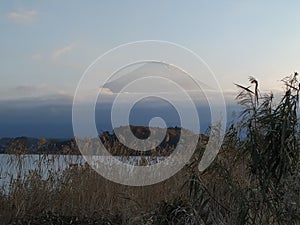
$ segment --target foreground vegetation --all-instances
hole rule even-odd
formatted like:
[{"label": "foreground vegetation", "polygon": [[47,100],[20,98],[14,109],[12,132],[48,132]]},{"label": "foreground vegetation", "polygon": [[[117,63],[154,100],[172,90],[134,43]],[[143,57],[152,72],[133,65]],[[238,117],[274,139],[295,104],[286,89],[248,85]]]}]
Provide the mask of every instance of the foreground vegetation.
[{"label": "foreground vegetation", "polygon": [[[111,182],[103,178],[95,172],[86,164],[74,164],[64,169],[53,169],[49,168],[46,176],[43,168],[37,168],[24,177],[19,176],[15,179],[11,179],[8,190],[4,188],[0,194],[0,221],[4,224],[147,224],[225,224],[233,225],[259,224],[286,224],[291,225],[300,223],[300,191],[299,136],[299,127],[297,114],[299,97],[299,84],[296,73],[283,79],[286,89],[284,94],[278,104],[274,103],[273,94],[260,95],[257,81],[251,77],[250,82],[255,85],[253,90],[247,87],[237,85],[241,91],[237,98],[243,109],[240,122],[233,124],[227,132],[224,143],[215,161],[204,173],[200,173],[197,168],[199,160],[205,148],[205,142],[200,138],[197,149],[190,163],[176,175],[165,181],[155,185],[142,187],[128,187]],[[16,165],[22,170],[20,163],[22,155],[14,156],[9,163]],[[46,156],[42,159],[51,162],[51,156]]]}]

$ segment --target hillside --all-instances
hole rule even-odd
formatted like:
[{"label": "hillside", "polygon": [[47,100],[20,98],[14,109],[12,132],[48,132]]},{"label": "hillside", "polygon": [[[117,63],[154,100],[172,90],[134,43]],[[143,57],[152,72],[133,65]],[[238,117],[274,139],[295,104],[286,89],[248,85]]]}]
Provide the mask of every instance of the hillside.
[{"label": "hillside", "polygon": [[[14,138],[4,138],[0,139],[0,153],[11,154],[15,153],[34,154],[44,153],[57,154],[80,154],[74,138],[70,139],[49,139],[41,138],[41,139],[26,137],[18,137]],[[165,136],[163,140],[155,150],[159,150],[163,149],[169,153],[172,148],[176,146],[180,138],[181,128],[176,127],[174,128],[168,128]],[[111,133],[106,131],[99,135],[100,139],[107,149],[111,150],[113,146],[125,147],[118,139],[115,133]],[[144,126],[130,126],[131,132],[139,139],[145,139],[149,137],[150,133],[149,128]],[[125,146],[126,150],[121,152],[110,152],[114,155],[126,154],[127,155],[135,155],[139,154],[139,152],[131,150]],[[114,129],[119,133],[123,134],[122,137],[127,137],[126,132],[129,131],[128,127],[125,126]],[[152,132],[154,131],[155,133],[164,132],[161,128],[152,128]],[[130,142],[132,140],[126,140],[126,142]],[[191,136],[195,134],[191,132]],[[145,153],[150,155],[150,152]],[[116,149],[121,149],[119,148],[113,148]]]}]

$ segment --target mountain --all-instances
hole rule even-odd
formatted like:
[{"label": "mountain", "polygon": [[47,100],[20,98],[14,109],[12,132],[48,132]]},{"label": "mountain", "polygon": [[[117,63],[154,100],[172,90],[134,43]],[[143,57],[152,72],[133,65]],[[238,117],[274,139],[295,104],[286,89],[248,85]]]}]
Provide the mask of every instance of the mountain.
[{"label": "mountain", "polygon": [[[25,137],[18,137],[14,138],[4,138],[0,139],[0,153],[13,154],[40,154],[44,153],[55,154],[81,154],[77,146],[74,138],[70,139],[49,139],[41,138],[41,139]],[[110,151],[112,155],[138,155],[142,152],[130,149],[123,145],[118,139],[116,134],[105,131],[99,137],[102,142],[106,148]],[[141,139],[147,139],[152,131],[154,135],[160,132],[166,132],[161,128],[157,128],[159,127],[149,129],[149,127],[141,126],[122,126],[114,130],[124,137],[129,137],[126,133],[131,131],[136,138]],[[176,146],[180,138],[181,132],[182,132],[181,128],[176,127],[174,128],[168,128],[163,139],[160,143],[155,150],[163,150],[169,154]],[[190,131],[189,135],[197,135]],[[146,154],[150,154],[152,150],[146,152]],[[128,143],[132,140],[126,140]]]}]

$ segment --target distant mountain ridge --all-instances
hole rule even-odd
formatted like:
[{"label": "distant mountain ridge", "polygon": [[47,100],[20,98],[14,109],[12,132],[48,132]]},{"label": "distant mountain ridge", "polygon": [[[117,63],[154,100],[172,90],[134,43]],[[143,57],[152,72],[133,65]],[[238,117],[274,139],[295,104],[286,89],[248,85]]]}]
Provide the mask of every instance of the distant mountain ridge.
[{"label": "distant mountain ridge", "polygon": [[[8,138],[0,138],[0,153],[9,154],[40,154],[44,153],[51,154],[81,154],[77,146],[76,142],[74,138],[68,139],[58,139],[32,138],[22,136],[24,137]],[[177,145],[180,138],[181,132],[181,128],[175,127],[176,128],[170,127],[172,128],[168,128],[165,136],[163,140],[158,147],[162,149],[171,148]],[[112,149],[116,146],[122,146],[115,133],[111,133],[106,131],[99,135],[100,139],[106,148]],[[137,138],[142,139],[146,139],[150,135],[150,131],[148,127],[142,126],[130,126],[131,131]],[[116,128],[120,132],[128,132],[127,126]],[[162,128],[152,128],[155,132],[161,131]],[[130,150],[126,153],[131,154],[137,154]],[[117,155],[120,154],[115,152],[111,154]],[[203,135],[201,135],[202,138],[207,138]],[[192,131],[191,134],[196,135]],[[125,137],[127,135],[124,133]]]},{"label": "distant mountain ridge", "polygon": [[14,154],[16,153],[23,154],[36,153],[65,154],[71,154],[69,153],[75,154],[76,152],[77,147],[74,139],[49,139],[41,138],[41,139],[22,136],[23,137],[9,138],[4,138],[0,139],[0,153]]}]

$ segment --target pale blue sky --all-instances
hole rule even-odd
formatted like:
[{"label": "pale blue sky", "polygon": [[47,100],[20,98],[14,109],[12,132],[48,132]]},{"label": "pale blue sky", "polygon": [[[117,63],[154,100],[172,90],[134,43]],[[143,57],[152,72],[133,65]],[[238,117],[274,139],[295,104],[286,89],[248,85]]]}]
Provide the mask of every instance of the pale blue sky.
[{"label": "pale blue sky", "polygon": [[300,50],[300,16],[299,11],[300,5],[299,1],[139,1],[17,1],[0,2],[0,26],[1,30],[0,73],[2,94],[1,98],[12,96],[18,97],[18,93],[12,93],[16,87],[27,86],[37,89],[35,95],[61,93],[73,94],[76,84],[86,67],[97,57],[113,47],[127,42],[146,39],[159,39],[174,42],[185,46],[194,51],[205,60],[216,74],[221,84],[224,89],[233,89],[233,82],[247,82],[247,77],[253,75],[263,83],[267,89],[280,84],[275,81],[295,71],[300,69],[300,58],[298,54]]},{"label": "pale blue sky", "polygon": [[30,1],[23,1],[13,0],[0,2],[0,100],[17,99],[46,99],[50,96],[57,98],[72,98],[77,84],[84,71],[95,58],[112,48],[124,43],[147,39],[165,40],[180,44],[192,50],[204,59],[215,73],[224,91],[236,91],[232,82],[246,84],[250,75],[257,78],[266,90],[280,89],[281,85],[278,81],[284,76],[300,70],[300,28],[300,1],[295,1],[190,1],[143,1],[139,0],[131,1]]}]

